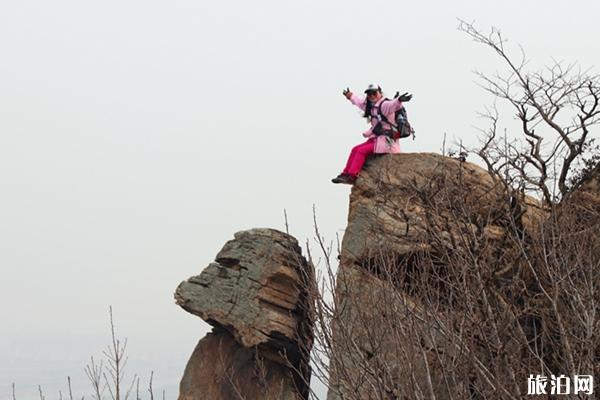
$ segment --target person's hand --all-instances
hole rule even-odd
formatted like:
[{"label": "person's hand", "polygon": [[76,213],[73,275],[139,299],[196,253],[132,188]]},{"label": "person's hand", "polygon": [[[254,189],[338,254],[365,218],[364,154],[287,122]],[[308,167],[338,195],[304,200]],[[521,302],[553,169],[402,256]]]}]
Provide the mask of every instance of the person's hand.
[{"label": "person's hand", "polygon": [[347,88],[343,91],[343,95],[348,99],[350,99],[353,94],[350,90],[351,89]]},{"label": "person's hand", "polygon": [[407,102],[411,100],[412,96],[412,95],[407,92],[406,92],[398,97],[399,101],[403,102]]}]

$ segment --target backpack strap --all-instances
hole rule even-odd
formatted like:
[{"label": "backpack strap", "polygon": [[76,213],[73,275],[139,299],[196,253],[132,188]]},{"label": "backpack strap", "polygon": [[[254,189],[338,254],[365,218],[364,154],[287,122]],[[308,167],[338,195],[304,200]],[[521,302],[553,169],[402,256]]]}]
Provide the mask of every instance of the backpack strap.
[{"label": "backpack strap", "polygon": [[385,99],[381,101],[377,107],[378,114],[379,120],[384,122],[388,124],[394,128],[398,131],[400,130],[399,127],[392,123],[388,120],[384,113],[382,113],[381,108],[382,104],[386,101],[390,101],[390,99],[386,98]]},{"label": "backpack strap", "polygon": [[[377,107],[379,121],[385,122],[391,126],[400,134],[402,134],[402,128],[401,128],[395,124],[390,122],[385,115],[381,110],[381,105],[386,101],[390,101],[390,99],[386,98],[381,101]],[[403,106],[398,112],[402,114],[404,118],[404,124],[408,126],[409,131],[412,136],[413,140],[415,140],[415,132],[414,130],[408,121],[407,116],[406,110]],[[394,97],[395,100],[398,96]],[[402,136],[399,137],[402,138]]]}]

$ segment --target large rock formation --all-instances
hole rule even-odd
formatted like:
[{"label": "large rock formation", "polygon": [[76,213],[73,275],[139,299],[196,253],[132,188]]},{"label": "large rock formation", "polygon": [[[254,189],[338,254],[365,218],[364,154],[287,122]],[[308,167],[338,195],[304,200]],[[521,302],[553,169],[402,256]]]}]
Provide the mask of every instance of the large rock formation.
[{"label": "large rock formation", "polygon": [[[491,239],[498,238],[503,232],[502,227],[505,222],[506,196],[501,185],[494,181],[488,172],[474,164],[432,153],[407,153],[394,156],[382,156],[372,159],[362,173],[351,191],[348,223],[343,240],[341,257],[342,265],[362,262],[380,254],[383,249],[404,256],[424,251],[430,251],[438,244],[456,245],[457,225],[448,222],[456,217],[451,206],[460,206],[468,215],[469,222],[475,230],[477,224],[482,224]],[[547,214],[533,198],[525,197],[522,204],[529,206],[522,216],[522,223],[529,227]]]},{"label": "large rock formation", "polygon": [[[308,290],[315,288],[312,267],[302,256],[295,238],[267,228],[240,232],[218,252],[216,259],[201,274],[181,283],[175,294],[178,305],[214,325],[213,332],[200,340],[186,368],[180,389],[180,399],[307,399],[310,376],[308,361],[313,339],[313,316],[319,325],[315,330],[320,347],[313,362],[328,372],[328,400],[399,399],[517,399],[526,396],[528,374],[600,374],[600,322],[598,310],[600,279],[600,170],[596,170],[559,204],[547,208],[531,197],[516,192],[475,164],[435,154],[401,154],[371,157],[351,191],[347,229],[344,234],[333,296],[334,308],[319,296],[309,299]],[[308,303],[312,300],[317,307],[314,313]]]},{"label": "large rock formation", "polygon": [[[451,260],[450,255],[468,256],[477,241],[477,259],[488,264],[491,275],[482,279],[509,280],[519,267],[519,253],[505,227],[518,221],[519,227],[512,230],[520,234],[537,226],[547,213],[534,199],[523,196],[511,202],[503,186],[498,184],[486,171],[473,164],[435,154],[401,154],[371,159],[352,189],[347,227],[343,239],[336,285],[336,314],[334,318],[330,389],[328,399],[367,399],[470,398],[472,388],[462,363],[466,349],[461,334],[454,333],[456,318],[450,318],[462,304],[460,289],[452,286],[456,281],[445,277],[453,273],[451,266],[461,260]],[[481,365],[486,361],[487,353],[475,354],[471,345],[469,357]]]},{"label": "large rock formation", "polygon": [[214,326],[213,332],[199,342],[187,365],[180,387],[180,400],[278,399],[300,400],[308,398],[308,388],[310,377],[308,362],[312,338],[307,292],[314,279],[312,268],[303,256],[296,240],[289,235],[272,229],[254,229],[236,233],[235,238],[227,243],[217,255],[215,261],[206,267],[201,274],[181,283],[175,293],[176,302],[187,311],[199,316]]}]

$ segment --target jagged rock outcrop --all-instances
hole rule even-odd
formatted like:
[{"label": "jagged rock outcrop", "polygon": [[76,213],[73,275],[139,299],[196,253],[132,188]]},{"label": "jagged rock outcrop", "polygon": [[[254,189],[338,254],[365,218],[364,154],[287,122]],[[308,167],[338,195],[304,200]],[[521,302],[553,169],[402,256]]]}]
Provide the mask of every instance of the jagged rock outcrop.
[{"label": "jagged rock outcrop", "polygon": [[[471,255],[473,241],[478,243],[476,259],[489,264],[492,279],[508,281],[520,268],[519,253],[505,227],[516,222],[520,225],[513,230],[520,236],[535,228],[547,217],[547,212],[535,199],[524,196],[511,202],[504,189],[483,169],[473,164],[435,154],[401,154],[371,158],[352,189],[347,227],[343,238],[336,284],[336,317],[333,323],[333,352],[328,400],[357,399],[470,398],[470,385],[458,361],[467,350],[454,333],[456,318],[449,318],[462,301],[460,289],[452,286],[456,282],[445,278],[455,260],[448,259],[450,254]],[[469,356],[482,365],[488,355],[483,352]]]},{"label": "jagged rock outcrop", "polygon": [[[497,399],[525,397],[528,373],[600,374],[600,325],[597,317],[600,253],[600,171],[595,171],[559,204],[548,207],[522,193],[516,193],[475,164],[435,154],[402,154],[371,157],[352,189],[347,227],[342,242],[334,296],[334,309],[324,300],[330,293],[309,299],[307,288],[315,288],[312,266],[303,258],[295,238],[271,229],[256,229],[236,233],[201,274],[181,283],[174,295],[179,306],[213,324],[213,332],[200,340],[188,363],[180,387],[180,399],[307,399],[310,376],[308,361],[313,339],[312,317],[318,322],[319,351],[314,353],[329,363],[328,400],[399,399]],[[317,306],[313,314],[309,302]]]},{"label": "jagged rock outcrop", "polygon": [[312,341],[311,325],[307,301],[307,289],[314,279],[312,267],[303,256],[296,240],[290,235],[271,229],[252,229],[236,233],[234,239],[226,243],[213,262],[204,269],[201,274],[181,283],[175,293],[176,302],[187,311],[202,318],[214,327],[213,331],[199,342],[187,365],[180,387],[180,400],[225,400],[242,398],[249,399],[283,399],[298,400],[307,398],[310,373],[308,362]]},{"label": "jagged rock outcrop", "polygon": [[[430,250],[439,242],[451,244],[456,241],[456,225],[446,222],[454,218],[450,205],[457,205],[470,214],[469,218],[474,230],[477,223],[482,223],[488,236],[493,240],[502,235],[504,208],[508,206],[501,186],[494,181],[488,172],[474,164],[432,153],[406,153],[395,156],[374,158],[362,172],[351,192],[348,222],[343,240],[341,258],[343,266],[369,259],[380,254],[382,250],[404,255]],[[529,206],[521,221],[529,228],[547,215],[537,201],[529,197],[524,197],[523,204]],[[437,236],[432,242],[432,234]]]}]

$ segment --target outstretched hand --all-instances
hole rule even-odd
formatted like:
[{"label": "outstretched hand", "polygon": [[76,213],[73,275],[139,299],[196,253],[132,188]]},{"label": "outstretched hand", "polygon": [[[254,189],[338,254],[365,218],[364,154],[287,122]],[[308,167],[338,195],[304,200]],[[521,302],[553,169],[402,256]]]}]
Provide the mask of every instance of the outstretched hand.
[{"label": "outstretched hand", "polygon": [[399,101],[403,102],[407,102],[411,100],[412,98],[412,94],[410,94],[407,92],[406,92],[398,97]]},{"label": "outstretched hand", "polygon": [[347,88],[343,91],[343,94],[347,99],[351,99],[349,98],[354,94],[349,90],[351,89]]}]

